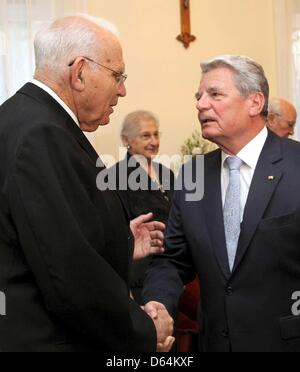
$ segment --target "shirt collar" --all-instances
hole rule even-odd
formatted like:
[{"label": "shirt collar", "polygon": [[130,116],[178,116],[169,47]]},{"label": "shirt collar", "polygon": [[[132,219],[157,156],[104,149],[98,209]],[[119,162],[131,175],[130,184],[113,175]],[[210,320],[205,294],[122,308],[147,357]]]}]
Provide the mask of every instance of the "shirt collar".
[{"label": "shirt collar", "polygon": [[45,91],[54,99],[60,104],[78,126],[79,127],[80,126],[79,123],[78,119],[74,113],[59,96],[49,87],[43,83],[35,79],[34,79],[30,82],[33,84],[37,86]]},{"label": "shirt collar", "polygon": [[[260,133],[241,150],[236,156],[240,158],[244,163],[252,169],[255,170],[261,153],[267,139],[268,135],[268,131],[266,127],[264,127]],[[224,164],[226,160],[226,159],[231,156],[222,151],[222,166],[224,166]]]}]

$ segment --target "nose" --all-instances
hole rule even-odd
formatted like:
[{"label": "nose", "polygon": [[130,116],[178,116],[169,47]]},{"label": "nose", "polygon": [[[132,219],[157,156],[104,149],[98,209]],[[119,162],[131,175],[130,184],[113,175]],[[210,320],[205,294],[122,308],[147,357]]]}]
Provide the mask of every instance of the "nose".
[{"label": "nose", "polygon": [[118,88],[118,96],[121,97],[125,97],[127,95],[127,91],[124,83],[123,83],[119,85]]},{"label": "nose", "polygon": [[154,135],[150,137],[152,138],[151,139],[150,143],[151,145],[156,147],[159,146],[159,139]]},{"label": "nose", "polygon": [[208,94],[204,93],[205,94],[201,95],[197,101],[196,108],[200,111],[202,111],[210,109],[211,106]]}]

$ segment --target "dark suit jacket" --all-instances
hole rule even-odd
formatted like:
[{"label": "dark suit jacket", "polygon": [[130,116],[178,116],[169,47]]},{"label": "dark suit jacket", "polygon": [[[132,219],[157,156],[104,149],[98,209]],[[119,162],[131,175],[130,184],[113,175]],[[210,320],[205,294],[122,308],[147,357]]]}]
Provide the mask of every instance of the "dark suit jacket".
[{"label": "dark suit jacket", "polygon": [[96,187],[97,168],[96,163],[98,156],[82,132],[60,105],[45,92],[32,84],[27,84],[12,98],[0,108],[0,266],[0,290],[6,294],[7,304],[7,315],[0,318],[0,349],[10,351],[151,351],[156,349],[156,336],[153,322],[129,297],[128,274],[133,252],[132,240],[122,205],[116,192],[99,192]]},{"label": "dark suit jacket", "polygon": [[[154,216],[154,220],[167,224],[168,220],[173,196],[175,179],[172,171],[161,164],[153,162],[153,166],[159,178],[160,183],[163,187],[164,194],[159,188],[159,185],[150,178],[139,163],[133,162],[136,166],[131,166],[130,162],[133,158],[128,153],[126,158],[112,167],[109,171],[116,175],[116,179],[118,192],[125,206],[130,220],[132,220],[144,214],[152,212]],[[135,299],[142,304],[141,294],[145,273],[153,257],[149,256],[147,258],[137,261],[132,264],[130,276],[130,286]],[[138,170],[142,176],[138,177],[138,183],[142,186],[137,190],[130,190],[129,179]],[[127,172],[123,174],[126,178],[127,190],[120,190],[120,178],[122,174],[119,169],[125,169],[126,166]]]},{"label": "dark suit jacket", "polygon": [[145,301],[156,300],[165,303],[170,311],[174,313],[182,288],[182,280],[185,284],[198,273],[201,285],[201,310],[200,327],[202,331],[201,349],[205,351],[300,351],[300,317],[292,315],[292,294],[300,288],[300,143],[288,140],[282,140],[270,133],[261,155],[253,178],[245,211],[234,269],[230,272],[227,255],[222,208],[220,172],[222,151],[218,150],[205,157],[205,194],[203,200],[198,202],[186,202],[186,190],[176,192],[170,217],[166,241],[167,253],[164,257],[158,257],[147,275],[144,295]]}]

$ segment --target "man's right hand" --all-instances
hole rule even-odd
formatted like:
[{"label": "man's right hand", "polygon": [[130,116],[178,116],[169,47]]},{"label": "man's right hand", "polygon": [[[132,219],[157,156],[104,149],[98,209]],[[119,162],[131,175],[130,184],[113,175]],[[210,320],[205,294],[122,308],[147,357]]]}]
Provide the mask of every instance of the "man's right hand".
[{"label": "man's right hand", "polygon": [[144,310],[152,319],[155,325],[157,333],[157,337],[158,351],[163,351],[168,352],[171,348],[175,340],[172,336],[174,331],[174,322],[172,318],[163,304],[156,302],[150,302],[144,306]]},{"label": "man's right hand", "polygon": [[175,341],[175,338],[170,336],[164,341],[166,342],[162,343],[159,343],[157,346],[157,352],[166,352],[164,353],[170,352],[171,349]]}]

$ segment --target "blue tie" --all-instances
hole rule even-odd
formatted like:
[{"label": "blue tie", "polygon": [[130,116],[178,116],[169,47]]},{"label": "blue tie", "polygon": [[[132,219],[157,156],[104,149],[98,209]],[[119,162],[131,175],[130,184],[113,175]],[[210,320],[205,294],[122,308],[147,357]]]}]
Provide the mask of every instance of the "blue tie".
[{"label": "blue tie", "polygon": [[241,214],[240,203],[240,169],[243,164],[243,161],[237,157],[229,157],[226,161],[229,168],[229,185],[226,192],[225,202],[223,214],[224,214],[224,222],[226,241],[229,263],[230,269],[232,273],[232,270],[234,265],[236,254],[240,233]]}]

